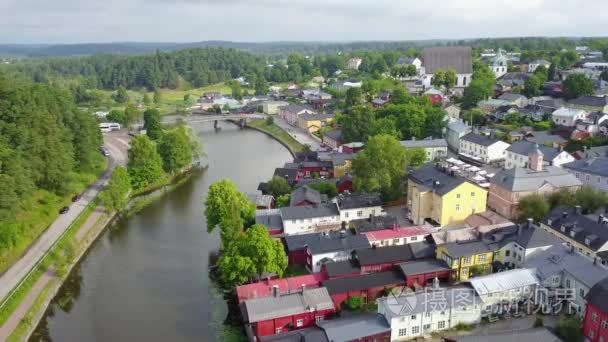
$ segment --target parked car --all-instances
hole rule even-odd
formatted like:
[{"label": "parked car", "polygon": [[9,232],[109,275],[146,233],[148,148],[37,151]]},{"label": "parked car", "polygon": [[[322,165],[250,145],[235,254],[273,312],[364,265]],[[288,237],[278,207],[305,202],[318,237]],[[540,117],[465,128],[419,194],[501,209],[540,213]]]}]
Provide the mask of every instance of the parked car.
[{"label": "parked car", "polygon": [[70,208],[68,207],[70,206],[64,206],[64,207],[60,209],[59,213],[62,214],[64,214],[68,212]]},{"label": "parked car", "polygon": [[102,155],[106,157],[110,155],[109,154],[108,150],[104,147],[100,147],[100,151],[102,154]]},{"label": "parked car", "polygon": [[73,201],[71,202],[75,202],[78,201],[81,197],[81,195],[77,194],[73,196],[71,200]]}]

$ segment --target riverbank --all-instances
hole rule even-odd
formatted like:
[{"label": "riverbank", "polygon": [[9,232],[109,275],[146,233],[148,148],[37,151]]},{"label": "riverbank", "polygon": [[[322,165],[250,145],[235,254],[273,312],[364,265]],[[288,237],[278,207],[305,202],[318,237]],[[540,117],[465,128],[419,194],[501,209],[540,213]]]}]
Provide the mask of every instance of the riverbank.
[{"label": "riverbank", "polygon": [[[108,212],[98,203],[96,198],[71,225],[66,233],[48,255],[43,260],[0,313],[0,341],[27,341],[44,315],[48,307],[59,292],[73,269],[81,260],[93,243],[100,235],[118,216],[116,212]],[[129,209],[125,215],[132,215],[166,194],[174,190],[187,181],[197,170],[191,169],[183,173],[167,179],[162,184],[158,184],[152,189],[147,189],[144,194],[133,197],[129,202]]]},{"label": "riverbank", "polygon": [[275,139],[280,143],[286,147],[294,157],[296,153],[304,150],[304,145],[299,142],[295,139],[288,133],[284,130],[275,124],[268,125],[267,121],[264,119],[257,119],[247,122],[246,127],[259,131],[268,135]]}]

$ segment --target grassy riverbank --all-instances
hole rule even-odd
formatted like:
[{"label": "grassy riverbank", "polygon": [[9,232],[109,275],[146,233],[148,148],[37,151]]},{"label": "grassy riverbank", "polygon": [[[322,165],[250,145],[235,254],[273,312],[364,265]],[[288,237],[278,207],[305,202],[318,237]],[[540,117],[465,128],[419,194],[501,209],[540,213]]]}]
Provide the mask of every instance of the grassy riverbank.
[{"label": "grassy riverbank", "polygon": [[265,133],[271,136],[289,149],[292,154],[303,151],[304,145],[301,144],[296,140],[288,133],[284,130],[275,124],[268,125],[267,121],[263,119],[255,119],[257,120],[252,120],[247,123],[247,126]]}]

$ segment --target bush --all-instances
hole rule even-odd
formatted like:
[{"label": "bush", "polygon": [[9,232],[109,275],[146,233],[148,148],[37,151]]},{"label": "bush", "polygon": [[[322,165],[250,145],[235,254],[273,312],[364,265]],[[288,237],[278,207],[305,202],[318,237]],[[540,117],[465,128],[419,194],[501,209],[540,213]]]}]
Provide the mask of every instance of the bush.
[{"label": "bush", "polygon": [[272,116],[268,116],[265,120],[266,125],[270,126],[274,124],[274,118]]},{"label": "bush", "polygon": [[362,311],[365,306],[365,301],[363,297],[361,296],[352,296],[343,302],[343,307],[348,310],[353,311]]},{"label": "bush", "polygon": [[581,333],[581,323],[578,319],[572,318],[564,318],[557,323],[556,330],[557,335],[565,341],[572,342],[583,342],[583,337]]}]

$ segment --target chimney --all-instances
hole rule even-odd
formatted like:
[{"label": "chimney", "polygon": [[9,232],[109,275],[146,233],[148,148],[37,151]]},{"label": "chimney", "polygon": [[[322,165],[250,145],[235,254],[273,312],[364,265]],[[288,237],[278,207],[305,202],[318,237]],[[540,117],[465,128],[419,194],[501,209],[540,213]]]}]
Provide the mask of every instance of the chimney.
[{"label": "chimney", "polygon": [[306,284],[301,284],[301,291],[304,292],[306,288]]},{"label": "chimney", "polygon": [[518,225],[517,235],[520,236],[522,235],[522,228],[523,228],[521,224]]},{"label": "chimney", "polygon": [[575,207],[575,211],[577,215],[581,215],[582,214],[582,210],[580,205],[576,205]]},{"label": "chimney", "polygon": [[563,218],[567,218],[568,216],[568,212],[567,211],[563,211],[562,216]]},{"label": "chimney", "polygon": [[525,226],[529,229],[532,228],[533,222],[533,218],[528,218],[527,221],[527,226]]},{"label": "chimney", "polygon": [[273,285],[272,287],[272,291],[273,297],[278,297],[279,295],[279,286],[277,285]]},{"label": "chimney", "polygon": [[570,253],[574,253],[575,248],[573,244],[572,246],[571,244]]},{"label": "chimney", "polygon": [[602,224],[604,219],[604,217],[601,213],[598,217],[598,221],[597,222],[598,224]]},{"label": "chimney", "polygon": [[397,224],[395,222],[393,225],[393,230],[396,231],[398,230]]},{"label": "chimney", "polygon": [[584,146],[583,147],[583,154],[585,158],[588,158],[588,149],[586,145]]},{"label": "chimney", "polygon": [[340,230],[340,238],[343,239],[346,237],[346,231],[344,230]]},{"label": "chimney", "polygon": [[536,144],[534,150],[529,153],[528,158],[528,164],[530,169],[538,172],[543,170],[544,156],[542,152],[540,151],[539,146],[540,145]]},{"label": "chimney", "polygon": [[597,257],[594,257],[593,260],[593,264],[594,266],[597,265]]}]

